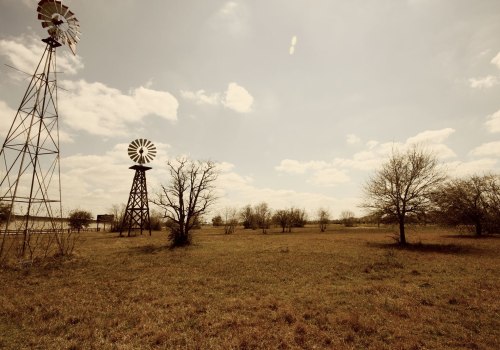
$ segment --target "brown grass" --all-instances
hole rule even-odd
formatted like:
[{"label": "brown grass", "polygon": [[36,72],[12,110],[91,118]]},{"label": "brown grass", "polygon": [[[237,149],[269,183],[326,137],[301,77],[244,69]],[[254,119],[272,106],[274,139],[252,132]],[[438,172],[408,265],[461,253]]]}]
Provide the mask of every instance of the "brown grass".
[{"label": "brown grass", "polygon": [[223,235],[221,229],[206,228],[195,232],[193,246],[174,250],[166,249],[166,232],[154,232],[152,236],[121,238],[109,233],[86,233],[74,259],[37,266],[0,270],[0,348],[13,349],[29,348],[52,349],[176,349],[438,349],[495,349],[500,342],[499,255],[500,239],[493,237],[481,239],[461,238],[449,232],[432,228],[410,230],[409,237],[415,243],[407,249],[400,249],[391,242],[391,229],[329,227],[327,233],[319,233],[317,228],[298,229],[289,234],[281,234],[277,228],[265,236],[258,231],[237,230],[233,235]]}]

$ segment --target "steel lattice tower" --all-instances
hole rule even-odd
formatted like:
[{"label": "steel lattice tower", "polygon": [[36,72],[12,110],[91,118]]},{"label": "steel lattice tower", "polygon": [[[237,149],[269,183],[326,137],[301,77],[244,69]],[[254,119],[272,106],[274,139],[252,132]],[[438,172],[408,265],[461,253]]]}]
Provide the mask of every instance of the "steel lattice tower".
[{"label": "steel lattice tower", "polygon": [[140,164],[130,167],[129,169],[135,170],[135,174],[132,185],[127,205],[120,230],[120,237],[124,229],[128,229],[128,237],[132,230],[139,229],[142,235],[144,229],[148,229],[151,236],[151,229],[147,191],[146,176],[146,171],[153,168],[142,165],[153,160],[156,155],[156,148],[152,142],[146,139],[136,139],[129,144],[128,150],[128,154],[131,159]]},{"label": "steel lattice tower", "polygon": [[31,260],[57,253],[66,254],[69,238],[64,236],[62,214],[60,167],[60,159],[56,57],[56,48],[66,44],[75,55],[76,44],[79,40],[79,24],[73,12],[59,0],[40,0],[38,4],[37,17],[50,36],[42,41],[46,44],[45,49],[28,86],[0,151],[0,204],[10,208],[0,239],[0,262],[8,258],[9,252],[14,251],[19,259],[27,257]]},{"label": "steel lattice tower", "polygon": [[[26,91],[0,152],[0,201],[10,206],[11,210],[5,226],[0,251],[0,256],[4,249],[7,234],[22,233],[23,237],[22,244],[18,249],[18,254],[23,257],[27,251],[34,248],[31,244],[33,235],[45,232],[57,232],[62,230],[62,216],[61,195],[57,90],[56,61],[55,50],[60,44],[52,38],[42,40],[47,44],[41,59]],[[38,248],[46,250],[50,247],[43,246]]]},{"label": "steel lattice tower", "polygon": [[151,230],[148,200],[146,178],[146,171],[153,168],[140,165],[134,165],[128,169],[135,170],[135,173],[131,189],[120,232],[121,237],[124,229],[128,229],[128,235],[129,237],[132,230],[140,229],[141,235],[144,229],[148,229],[151,236]]}]

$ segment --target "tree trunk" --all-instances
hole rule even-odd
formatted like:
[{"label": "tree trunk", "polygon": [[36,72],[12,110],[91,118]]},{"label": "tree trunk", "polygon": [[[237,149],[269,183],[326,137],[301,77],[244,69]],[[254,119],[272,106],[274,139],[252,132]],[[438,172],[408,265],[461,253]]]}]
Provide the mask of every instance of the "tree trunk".
[{"label": "tree trunk", "polygon": [[399,227],[400,235],[399,244],[401,245],[405,245],[407,244],[406,240],[405,231],[405,222],[404,217],[400,217],[402,218],[399,218]]},{"label": "tree trunk", "polygon": [[480,220],[478,220],[475,225],[475,232],[477,236],[481,236],[482,234],[482,225]]}]

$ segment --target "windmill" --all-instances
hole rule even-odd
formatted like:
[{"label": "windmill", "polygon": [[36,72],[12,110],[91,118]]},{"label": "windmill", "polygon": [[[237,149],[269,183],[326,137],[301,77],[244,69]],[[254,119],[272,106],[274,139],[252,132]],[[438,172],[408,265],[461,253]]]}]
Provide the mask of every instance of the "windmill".
[{"label": "windmill", "polygon": [[13,246],[16,250],[18,257],[25,258],[27,253],[31,259],[52,253],[55,248],[60,253],[64,254],[63,248],[65,243],[62,227],[62,216],[60,164],[59,126],[56,61],[56,49],[64,44],[76,55],[76,45],[79,40],[80,30],[79,22],[72,11],[60,1],[50,0],[42,0],[38,3],[37,14],[43,28],[47,29],[49,36],[41,40],[46,44],[45,49],[28,86],[0,151],[0,203],[11,208],[1,235],[0,252],[0,260]]},{"label": "windmill", "polygon": [[143,165],[153,160],[156,155],[156,148],[151,141],[144,139],[136,139],[129,144],[128,151],[129,157],[138,164],[131,166],[129,169],[135,170],[135,173],[129,197],[120,231],[120,237],[124,229],[128,229],[128,237],[132,230],[139,229],[142,235],[144,229],[148,229],[151,236],[151,229],[146,180],[146,171],[153,168]]}]

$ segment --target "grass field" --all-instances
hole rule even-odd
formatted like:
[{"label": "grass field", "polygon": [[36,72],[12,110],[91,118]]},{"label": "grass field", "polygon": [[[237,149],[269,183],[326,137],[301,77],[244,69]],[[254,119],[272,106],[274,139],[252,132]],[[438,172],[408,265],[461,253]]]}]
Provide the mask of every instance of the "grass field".
[{"label": "grass field", "polygon": [[233,235],[222,235],[222,228],[205,228],[195,232],[193,246],[174,250],[166,248],[166,232],[154,232],[152,237],[119,238],[112,233],[84,233],[74,258],[63,262],[0,271],[0,348],[13,349],[31,348],[50,349],[147,349],[151,348],[228,349],[496,349],[500,343],[500,237],[475,238],[457,236],[454,232],[431,228],[409,229],[408,236],[413,245],[404,251],[393,244],[391,229],[330,227],[324,234],[311,227],[284,234],[275,229],[265,236],[258,231],[237,230]]}]

